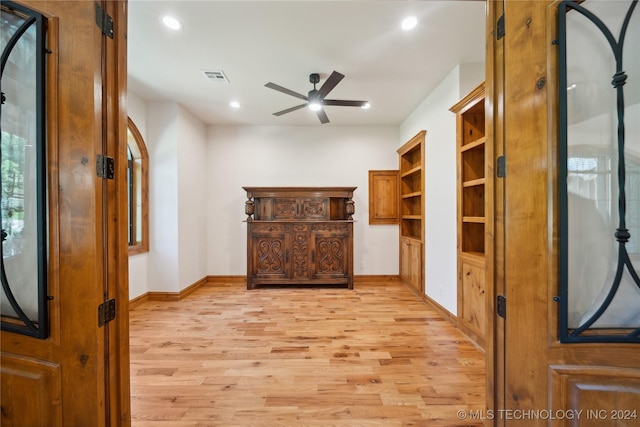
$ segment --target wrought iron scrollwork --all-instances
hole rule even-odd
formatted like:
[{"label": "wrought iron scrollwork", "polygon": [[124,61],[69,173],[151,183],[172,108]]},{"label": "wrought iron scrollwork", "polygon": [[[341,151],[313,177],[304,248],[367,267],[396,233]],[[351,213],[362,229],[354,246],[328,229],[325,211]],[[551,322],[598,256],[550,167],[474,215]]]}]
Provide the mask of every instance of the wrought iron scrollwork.
[{"label": "wrought iron scrollwork", "polygon": [[[559,225],[560,243],[560,260],[559,264],[560,286],[560,317],[559,333],[561,342],[640,342],[640,326],[619,325],[621,327],[608,327],[598,326],[598,322],[608,310],[617,294],[626,271],[634,284],[640,290],[640,278],[628,251],[627,245],[632,237],[627,225],[627,173],[625,153],[625,112],[624,87],[628,77],[623,66],[623,53],[633,15],[636,10],[637,0],[632,0],[626,12],[617,39],[604,22],[584,5],[573,1],[564,1],[558,7],[559,89],[560,111],[559,142],[559,193],[560,215]],[[612,77],[611,84],[615,91],[616,124],[617,130],[615,135],[610,135],[615,144],[615,154],[611,156],[617,159],[617,199],[618,221],[616,230],[612,233],[617,245],[617,258],[613,278],[598,307],[581,318],[578,325],[571,325],[569,321],[569,279],[569,230],[571,226],[568,211],[569,207],[567,182],[568,176],[568,104],[567,93],[576,87],[568,82],[567,45],[567,16],[569,12],[580,14],[596,27],[606,40],[615,61],[615,71]],[[638,49],[638,40],[632,40],[630,49]],[[640,306],[636,309],[640,314]]]},{"label": "wrought iron scrollwork", "polygon": [[[2,244],[0,248],[0,279],[2,286],[2,330],[43,338],[48,336],[47,288],[46,183],[45,116],[45,32],[46,18],[30,9],[9,1],[2,1],[0,18],[2,53],[0,57],[0,80],[1,84],[0,131],[2,135],[2,147],[0,154],[2,161],[2,177],[0,184],[2,191]],[[25,240],[24,236],[15,237],[26,232],[24,228],[28,228],[27,250],[20,246],[20,239]],[[19,191],[8,191],[11,176],[11,184],[20,183]],[[24,182],[26,168],[29,168],[29,187]],[[15,153],[28,150],[33,154],[28,155]],[[25,210],[25,202],[28,198],[29,208]],[[27,273],[29,269],[29,279],[24,279]],[[16,221],[23,226],[15,226]]]}]

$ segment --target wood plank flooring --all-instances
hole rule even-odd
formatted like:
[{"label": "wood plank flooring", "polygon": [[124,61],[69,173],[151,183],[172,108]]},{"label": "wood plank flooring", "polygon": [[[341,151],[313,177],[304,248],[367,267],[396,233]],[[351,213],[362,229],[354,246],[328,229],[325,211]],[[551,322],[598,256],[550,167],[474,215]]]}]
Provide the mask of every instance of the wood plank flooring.
[{"label": "wood plank flooring", "polygon": [[485,395],[484,353],[399,282],[357,282],[353,290],[337,288],[263,288],[247,291],[242,284],[205,286],[181,301],[147,301],[131,312],[131,361],[132,427],[277,426],[481,426],[482,422],[461,419],[457,412],[484,409]]}]

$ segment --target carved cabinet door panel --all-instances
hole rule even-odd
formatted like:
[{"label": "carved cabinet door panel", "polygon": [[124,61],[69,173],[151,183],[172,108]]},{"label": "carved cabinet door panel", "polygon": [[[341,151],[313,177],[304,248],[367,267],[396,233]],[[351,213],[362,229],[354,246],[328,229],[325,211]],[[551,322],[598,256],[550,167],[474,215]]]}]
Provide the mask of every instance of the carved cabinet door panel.
[{"label": "carved cabinet door panel", "polygon": [[253,249],[249,263],[251,277],[282,279],[289,277],[289,244],[288,242],[289,224],[255,224],[250,224],[251,230],[251,240],[250,245]]},{"label": "carved cabinet door panel", "polygon": [[315,219],[317,220],[328,219],[329,206],[328,199],[324,198],[309,198],[307,199],[302,199],[300,202],[301,209],[300,214],[301,218],[308,219]]},{"label": "carved cabinet door panel", "polygon": [[313,279],[324,278],[340,278],[348,276],[350,272],[350,265],[349,236],[347,224],[315,224],[311,236],[312,258],[311,266],[312,268],[311,274]]},{"label": "carved cabinet door panel", "polygon": [[310,268],[309,259],[310,261],[310,231],[311,225],[304,223],[293,224],[292,231],[292,277],[297,280],[308,280],[310,276],[309,272]]},{"label": "carved cabinet door panel", "polygon": [[302,199],[288,198],[277,198],[273,200],[273,220],[309,219],[318,220],[329,219],[329,200],[326,198],[306,198]]},{"label": "carved cabinet door panel", "polygon": [[273,208],[272,217],[273,220],[288,220],[295,219],[298,215],[298,204],[296,199],[288,198],[274,198],[272,204],[272,210]]}]

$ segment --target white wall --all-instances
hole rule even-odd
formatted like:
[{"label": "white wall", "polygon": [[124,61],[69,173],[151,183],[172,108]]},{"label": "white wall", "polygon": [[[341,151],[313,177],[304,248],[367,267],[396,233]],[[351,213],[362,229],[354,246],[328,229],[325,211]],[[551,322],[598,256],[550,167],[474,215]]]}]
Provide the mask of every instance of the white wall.
[{"label": "white wall", "polygon": [[178,280],[179,288],[183,289],[208,275],[207,268],[207,234],[206,187],[208,182],[210,169],[206,162],[207,154],[206,126],[183,108],[179,106],[177,122],[178,126],[178,161],[177,214],[179,275]]},{"label": "white wall", "polygon": [[425,207],[425,293],[454,315],[457,313],[457,236],[456,213],[456,116],[448,109],[484,80],[484,64],[463,64],[454,68],[446,77],[412,113],[400,126],[400,146],[422,129],[427,131],[425,142],[425,195],[424,199]]},{"label": "white wall", "polygon": [[206,199],[208,216],[208,271],[210,275],[246,275],[246,228],[244,210],[246,194],[242,186],[357,186],[354,195],[355,208],[354,245],[354,269],[356,275],[398,275],[398,226],[368,225],[368,170],[381,169],[397,169],[397,127],[344,127],[224,126],[208,128],[208,178]]},{"label": "white wall", "polygon": [[150,235],[149,268],[148,274],[149,280],[149,291],[179,292],[178,263],[179,259],[178,244],[178,105],[171,102],[154,102],[147,105],[148,141],[152,141],[147,145],[150,162],[149,169],[149,231]]},{"label": "white wall", "polygon": [[149,230],[150,252],[129,256],[129,295],[131,299],[151,291],[178,292],[207,276],[207,228],[206,205],[203,201],[207,183],[206,126],[181,106],[172,102],[155,102],[147,103],[134,94],[128,93],[128,115],[133,120],[144,139],[149,153]]}]

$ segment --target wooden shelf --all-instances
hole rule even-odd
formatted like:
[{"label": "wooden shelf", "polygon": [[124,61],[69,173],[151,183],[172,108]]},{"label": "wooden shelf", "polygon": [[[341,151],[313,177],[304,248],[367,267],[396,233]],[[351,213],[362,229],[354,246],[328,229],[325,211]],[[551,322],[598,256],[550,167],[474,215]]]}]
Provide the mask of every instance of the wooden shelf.
[{"label": "wooden shelf", "polygon": [[457,221],[458,229],[457,236],[458,258],[458,323],[463,331],[471,331],[470,336],[478,337],[480,346],[484,339],[487,310],[487,299],[485,281],[485,255],[487,223],[485,211],[490,193],[486,188],[490,178],[487,172],[487,137],[485,133],[485,112],[484,105],[485,89],[483,83],[450,109],[456,114],[457,132]]},{"label": "wooden shelf", "polygon": [[460,147],[460,151],[463,152],[485,144],[486,140],[486,136],[482,136],[482,137],[478,139],[465,144],[464,145]]},{"label": "wooden shelf", "polygon": [[485,254],[482,252],[466,251],[462,251],[464,252],[460,252],[460,257],[470,259],[479,262],[484,262],[485,260]]},{"label": "wooden shelf", "polygon": [[422,168],[420,165],[409,170],[403,171],[401,171],[401,176],[402,178],[413,175],[418,174],[419,174],[422,172]]},{"label": "wooden shelf", "polygon": [[403,214],[402,219],[409,220],[421,220],[422,218],[422,216],[420,215],[404,215]]},{"label": "wooden shelf", "polygon": [[485,217],[473,216],[465,216],[462,218],[462,222],[467,223],[479,223],[484,224],[485,222]]},{"label": "wooden shelf", "polygon": [[486,180],[485,178],[480,178],[476,179],[463,182],[462,185],[464,187],[469,187],[483,185],[485,184]]},{"label": "wooden shelf", "polygon": [[401,198],[402,197],[404,199],[409,198],[420,197],[422,196],[422,192],[414,192],[412,193],[402,194]]},{"label": "wooden shelf", "polygon": [[399,193],[400,215],[400,277],[406,284],[420,294],[424,294],[424,282],[423,278],[424,262],[424,202],[423,198],[424,174],[424,144],[426,131],[421,131],[396,151],[399,155],[399,165],[400,187]]}]

